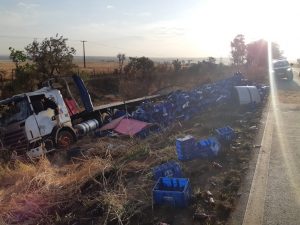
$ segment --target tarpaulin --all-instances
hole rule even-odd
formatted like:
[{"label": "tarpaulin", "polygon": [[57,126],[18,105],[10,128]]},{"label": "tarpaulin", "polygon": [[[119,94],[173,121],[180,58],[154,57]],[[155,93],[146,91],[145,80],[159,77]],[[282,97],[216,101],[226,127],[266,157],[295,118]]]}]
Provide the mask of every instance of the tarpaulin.
[{"label": "tarpaulin", "polygon": [[108,130],[112,130],[116,128],[119,124],[121,121],[125,116],[121,116],[123,117],[120,117],[116,119],[113,120],[100,128],[100,131]]},{"label": "tarpaulin", "polygon": [[144,129],[150,126],[152,124],[144,122],[132,119],[124,118],[123,118],[114,130],[115,131],[121,134],[132,136],[136,135],[137,134]]},{"label": "tarpaulin", "polygon": [[137,134],[146,128],[147,128],[152,124],[150,123],[149,123],[133,119],[125,118],[125,116],[118,118],[113,120],[99,129],[102,131],[112,130],[118,133],[125,135],[133,136]]}]

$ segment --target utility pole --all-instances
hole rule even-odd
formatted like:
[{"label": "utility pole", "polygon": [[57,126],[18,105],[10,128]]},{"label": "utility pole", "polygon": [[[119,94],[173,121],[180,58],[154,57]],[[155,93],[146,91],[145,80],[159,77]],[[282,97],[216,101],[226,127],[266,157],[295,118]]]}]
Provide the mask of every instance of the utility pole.
[{"label": "utility pole", "polygon": [[84,64],[84,68],[86,68],[86,64],[85,53],[85,42],[88,42],[84,40],[80,41],[83,43],[83,56]]}]

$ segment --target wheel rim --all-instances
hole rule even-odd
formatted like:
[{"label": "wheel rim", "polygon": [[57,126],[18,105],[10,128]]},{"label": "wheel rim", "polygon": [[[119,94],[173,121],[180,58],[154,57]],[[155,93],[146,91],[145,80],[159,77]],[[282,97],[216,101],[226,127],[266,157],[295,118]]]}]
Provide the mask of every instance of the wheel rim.
[{"label": "wheel rim", "polygon": [[71,134],[68,132],[62,131],[59,135],[57,143],[58,144],[58,148],[65,149],[69,147],[73,142],[73,138],[72,134]]}]

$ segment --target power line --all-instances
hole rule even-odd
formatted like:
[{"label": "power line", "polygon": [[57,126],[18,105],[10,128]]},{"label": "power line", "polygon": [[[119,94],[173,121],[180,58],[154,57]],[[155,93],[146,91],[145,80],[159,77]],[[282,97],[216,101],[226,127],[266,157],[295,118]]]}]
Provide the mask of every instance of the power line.
[{"label": "power line", "polygon": [[86,64],[85,53],[85,42],[88,42],[85,40],[81,40],[81,41],[83,44],[83,56],[84,64],[84,68],[86,68]]}]

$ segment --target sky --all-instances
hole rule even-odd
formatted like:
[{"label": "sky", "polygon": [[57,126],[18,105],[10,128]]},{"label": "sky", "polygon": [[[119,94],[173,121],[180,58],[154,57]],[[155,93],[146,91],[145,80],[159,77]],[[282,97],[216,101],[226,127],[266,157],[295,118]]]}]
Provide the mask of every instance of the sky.
[{"label": "sky", "polygon": [[298,26],[300,21],[299,4],[296,0],[275,1],[253,0],[155,0],[148,1],[134,0],[39,0],[0,0],[0,56],[9,54],[8,48],[11,46],[21,50],[35,39],[40,42],[45,38],[58,34],[68,38],[68,45],[74,47],[77,51],[76,55],[82,55],[82,44],[79,40],[86,40],[86,55],[93,56],[115,56],[119,53],[124,53],[128,56],[169,57],[205,57],[212,56],[217,58],[230,56],[230,43],[237,34],[244,34],[247,43],[262,38],[277,42],[287,57],[292,59],[300,58],[300,32]]}]

